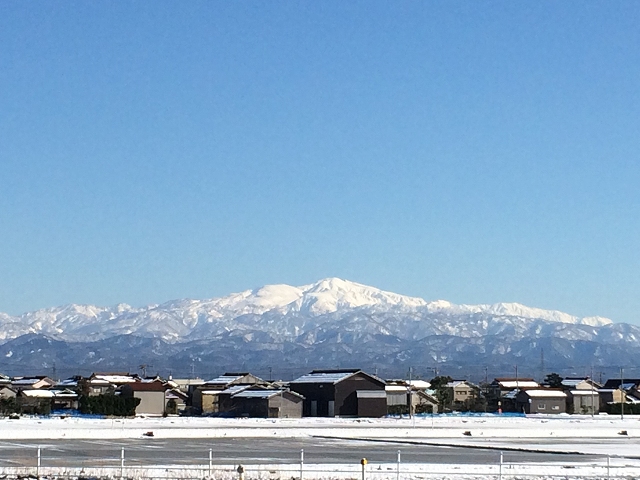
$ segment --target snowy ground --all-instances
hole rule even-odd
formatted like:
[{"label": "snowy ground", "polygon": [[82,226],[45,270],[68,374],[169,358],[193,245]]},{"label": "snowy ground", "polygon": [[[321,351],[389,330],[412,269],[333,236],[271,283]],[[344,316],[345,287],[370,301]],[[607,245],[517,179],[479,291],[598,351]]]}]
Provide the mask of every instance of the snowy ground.
[{"label": "snowy ground", "polygon": [[[472,448],[493,449],[497,452],[513,450],[593,454],[602,455],[601,459],[569,464],[565,462],[538,464],[506,464],[502,466],[502,478],[543,478],[552,477],[575,478],[640,477],[640,416],[617,417],[601,415],[594,418],[586,416],[559,416],[519,418],[494,416],[470,417],[430,417],[410,419],[319,419],[315,418],[270,420],[262,419],[226,419],[191,417],[112,419],[88,419],[68,417],[0,419],[0,440],[18,440],[28,444],[39,440],[90,439],[130,439],[143,438],[145,433],[153,431],[153,438],[178,439],[213,438],[268,438],[299,439],[317,437],[391,442],[401,448],[403,443],[460,446]],[[501,468],[498,462],[493,465],[403,463],[398,472],[398,465],[385,463],[366,465],[367,479],[450,478],[499,478]],[[305,478],[361,478],[361,465],[333,464],[305,464]],[[145,476],[183,478],[208,476],[208,465],[193,466],[193,475],[184,467],[166,465],[150,471],[146,468],[138,473],[127,466],[125,476],[136,477]],[[247,466],[246,478],[300,478],[299,465],[292,464]],[[237,473],[227,467],[212,466],[216,478],[238,478]],[[120,476],[117,467],[104,467],[91,472],[87,469],[81,474]],[[20,467],[3,467],[3,473],[19,473]],[[71,475],[80,475],[68,469],[62,469]]]}]

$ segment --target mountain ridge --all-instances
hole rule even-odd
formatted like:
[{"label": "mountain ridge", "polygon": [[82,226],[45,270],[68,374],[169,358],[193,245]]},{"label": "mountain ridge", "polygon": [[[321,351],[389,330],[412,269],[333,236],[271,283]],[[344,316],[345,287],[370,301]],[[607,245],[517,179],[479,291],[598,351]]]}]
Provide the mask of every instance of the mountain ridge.
[{"label": "mountain ridge", "polygon": [[582,374],[594,367],[604,372],[613,365],[626,365],[640,354],[640,327],[596,317],[578,317],[557,311],[539,309],[515,303],[501,303],[490,305],[458,305],[442,300],[430,302],[335,278],[329,278],[304,286],[270,285],[217,298],[201,300],[183,299],[137,308],[124,304],[108,307],[73,305],[43,309],[16,317],[0,314],[0,371],[22,374],[56,368],[58,372],[124,371],[141,364],[154,365],[159,371],[219,373],[241,370],[270,371],[280,369],[285,376],[299,374],[311,368],[357,367],[379,371],[391,376],[403,375],[409,365],[426,375],[431,371],[448,371],[455,376],[486,376],[489,370],[504,376],[519,364],[521,373],[538,374],[542,356],[555,369],[566,368],[570,374]]},{"label": "mountain ridge", "polygon": [[221,297],[201,300],[181,299],[137,308],[122,303],[112,307],[73,304],[42,309],[16,316],[0,313],[1,339],[5,341],[29,333],[43,334],[64,340],[73,340],[90,334],[103,338],[124,334],[135,334],[145,336],[157,336],[167,341],[179,341],[183,338],[191,339],[199,330],[207,330],[203,325],[231,321],[247,316],[256,315],[271,319],[275,316],[313,319],[340,312],[350,313],[357,312],[377,313],[394,312],[410,315],[438,315],[442,316],[489,315],[496,317],[509,317],[597,327],[613,324],[612,320],[601,317],[578,317],[563,312],[530,307],[517,303],[506,303],[471,305],[457,305],[444,300],[428,301],[421,298],[402,295],[334,277],[298,287],[283,284],[269,285]]}]

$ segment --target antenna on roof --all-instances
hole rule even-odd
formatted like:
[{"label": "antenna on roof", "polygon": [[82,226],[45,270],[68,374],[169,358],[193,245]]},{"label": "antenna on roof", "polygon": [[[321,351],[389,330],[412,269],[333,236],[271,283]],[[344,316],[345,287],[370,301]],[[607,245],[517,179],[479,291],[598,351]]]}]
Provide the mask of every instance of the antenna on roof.
[{"label": "antenna on roof", "polygon": [[139,368],[142,372],[143,378],[146,378],[147,374],[147,368],[149,368],[153,367],[153,365],[145,364],[141,364],[139,367]]}]

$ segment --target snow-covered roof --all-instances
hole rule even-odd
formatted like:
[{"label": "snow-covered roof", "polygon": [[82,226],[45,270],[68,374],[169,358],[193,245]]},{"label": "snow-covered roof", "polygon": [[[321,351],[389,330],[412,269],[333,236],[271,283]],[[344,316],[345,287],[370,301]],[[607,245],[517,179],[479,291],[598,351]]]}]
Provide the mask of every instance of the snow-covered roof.
[{"label": "snow-covered roof", "polygon": [[580,378],[567,378],[562,380],[562,385],[568,387],[574,387],[586,381],[588,379]]},{"label": "snow-covered roof", "polygon": [[402,392],[407,393],[411,387],[399,385],[386,385],[385,387],[385,391],[388,392]]},{"label": "snow-covered roof", "polygon": [[63,390],[51,390],[33,389],[28,390],[24,390],[20,393],[24,396],[35,398],[77,398],[78,394],[67,389]]},{"label": "snow-covered roof", "polygon": [[293,381],[290,383],[331,383],[335,384],[351,376],[357,372],[326,372],[328,373],[322,372],[313,373],[304,375]]},{"label": "snow-covered roof", "polygon": [[77,398],[79,395],[75,392],[68,389],[65,389],[61,390],[52,390],[53,393],[56,398]]},{"label": "snow-covered roof", "polygon": [[420,389],[425,390],[430,388],[431,386],[430,382],[423,380],[411,380],[406,383],[408,383],[413,387],[417,389]]},{"label": "snow-covered roof", "polygon": [[27,386],[36,384],[42,381],[44,379],[38,378],[20,378],[22,379],[17,379],[11,382],[13,386]]},{"label": "snow-covered roof", "polygon": [[537,382],[528,380],[508,380],[504,381],[500,381],[499,383],[501,387],[510,389],[513,388],[535,388],[541,386]]},{"label": "snow-covered roof", "polygon": [[235,394],[234,397],[237,398],[270,398],[279,395],[285,391],[279,390],[247,390]]},{"label": "snow-covered roof", "polygon": [[219,392],[221,394],[226,394],[233,395],[250,388],[254,386],[252,385],[233,385]]},{"label": "snow-covered roof", "polygon": [[469,386],[469,384],[464,380],[454,380],[450,382],[448,382],[445,386],[445,387],[450,388],[455,388],[462,385],[466,385]]},{"label": "snow-covered roof", "polygon": [[215,378],[211,380],[206,382],[206,384],[217,385],[226,385],[238,380],[244,376],[244,375],[222,375],[220,376]]},{"label": "snow-covered roof", "polygon": [[103,375],[99,374],[94,376],[91,383],[95,383],[92,381],[95,379],[108,382],[114,384],[134,383],[140,380],[139,379],[130,375]]},{"label": "snow-covered roof", "polygon": [[533,398],[554,398],[563,397],[563,398],[567,397],[566,393],[558,390],[540,389],[535,389],[531,390],[525,390],[524,392],[529,396]]},{"label": "snow-covered roof", "polygon": [[53,391],[49,390],[44,390],[37,389],[33,390],[23,390],[21,393],[23,396],[37,398],[52,398],[56,395]]},{"label": "snow-covered roof", "polygon": [[588,389],[576,389],[570,391],[571,395],[576,396],[589,396],[593,395],[594,396],[598,395],[598,390],[596,389],[586,390]]},{"label": "snow-covered roof", "polygon": [[78,385],[78,381],[76,379],[70,378],[71,379],[66,379],[56,383],[56,386],[65,387],[75,387]]}]

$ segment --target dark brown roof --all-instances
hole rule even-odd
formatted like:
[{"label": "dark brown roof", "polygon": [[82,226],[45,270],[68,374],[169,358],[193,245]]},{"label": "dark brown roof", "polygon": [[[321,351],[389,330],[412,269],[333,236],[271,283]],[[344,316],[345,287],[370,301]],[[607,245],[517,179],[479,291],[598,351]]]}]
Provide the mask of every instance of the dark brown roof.
[{"label": "dark brown roof", "polygon": [[135,383],[130,383],[125,385],[122,389],[129,389],[132,391],[164,391],[168,388],[161,382],[137,382]]}]

